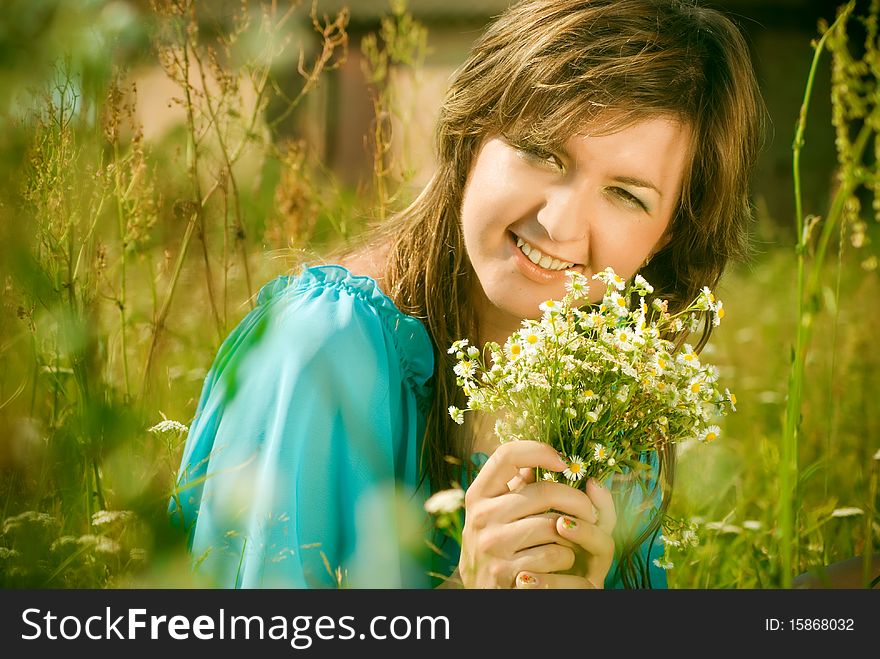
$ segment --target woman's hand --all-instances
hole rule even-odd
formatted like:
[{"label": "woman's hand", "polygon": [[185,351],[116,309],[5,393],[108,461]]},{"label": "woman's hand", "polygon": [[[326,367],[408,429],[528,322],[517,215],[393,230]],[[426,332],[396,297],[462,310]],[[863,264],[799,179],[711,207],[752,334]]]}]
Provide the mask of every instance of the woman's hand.
[{"label": "woman's hand", "polygon": [[559,515],[556,520],[556,529],[561,537],[574,543],[586,551],[586,568],[584,575],[544,573],[537,573],[530,571],[523,571],[518,574],[516,580],[516,588],[543,588],[600,589],[604,587],[604,581],[612,563],[615,545],[612,535],[616,522],[616,512],[610,491],[602,486],[594,479],[589,479],[586,488],[586,494],[597,512],[593,518],[580,519],[569,515]]},{"label": "woman's hand", "polygon": [[[600,487],[589,496],[567,485],[550,482],[534,483],[534,468],[539,467],[551,471],[562,471],[567,466],[549,445],[531,441],[517,441],[503,444],[494,452],[465,494],[465,515],[459,572],[463,585],[469,588],[560,587],[601,587],[613,557],[613,541],[609,538],[615,522],[610,493]],[[580,546],[590,553],[586,576],[554,574],[571,568],[575,560],[575,550]],[[604,518],[599,527],[593,506]],[[551,510],[559,511],[564,514],[547,512]]]}]

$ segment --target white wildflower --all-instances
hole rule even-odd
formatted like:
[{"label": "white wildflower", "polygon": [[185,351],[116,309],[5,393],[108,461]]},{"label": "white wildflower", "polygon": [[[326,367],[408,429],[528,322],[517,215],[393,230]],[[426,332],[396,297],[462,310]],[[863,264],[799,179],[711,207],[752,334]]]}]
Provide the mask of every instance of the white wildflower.
[{"label": "white wildflower", "polygon": [[159,434],[175,432],[182,433],[186,433],[190,430],[185,424],[169,419],[165,419],[147,430],[149,432]]},{"label": "white wildflower", "polygon": [[569,481],[576,482],[582,479],[585,473],[584,461],[579,455],[574,455],[570,457],[568,466],[563,472],[563,474]]},{"label": "white wildflower", "polygon": [[864,511],[860,508],[856,507],[841,507],[843,508],[838,508],[832,511],[831,516],[833,518],[841,518],[857,516],[863,515]]},{"label": "white wildflower", "polygon": [[127,521],[132,515],[132,511],[122,510],[109,511],[107,510],[100,510],[92,515],[91,522],[93,526],[99,526],[112,523],[116,521]]},{"label": "white wildflower", "polygon": [[429,497],[424,504],[424,508],[428,513],[433,514],[451,513],[456,511],[464,506],[464,491],[460,488],[452,488],[439,491]]},{"label": "white wildflower", "polygon": [[450,406],[448,409],[449,414],[455,423],[462,425],[464,422],[464,415],[462,410],[455,406]]}]

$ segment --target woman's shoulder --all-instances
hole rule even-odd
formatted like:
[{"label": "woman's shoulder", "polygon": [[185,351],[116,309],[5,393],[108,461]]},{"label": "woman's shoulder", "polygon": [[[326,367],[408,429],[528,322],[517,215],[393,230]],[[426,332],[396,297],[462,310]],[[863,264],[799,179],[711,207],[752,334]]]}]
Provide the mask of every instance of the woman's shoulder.
[{"label": "woman's shoulder", "polygon": [[278,276],[264,285],[257,296],[257,312],[267,316],[267,328],[282,337],[298,350],[319,351],[331,354],[341,341],[361,344],[364,359],[368,358],[367,350],[372,348],[395,352],[406,372],[416,386],[425,383],[433,373],[433,349],[427,330],[419,319],[403,313],[382,290],[373,276],[354,273],[343,264],[304,265],[298,273]]}]

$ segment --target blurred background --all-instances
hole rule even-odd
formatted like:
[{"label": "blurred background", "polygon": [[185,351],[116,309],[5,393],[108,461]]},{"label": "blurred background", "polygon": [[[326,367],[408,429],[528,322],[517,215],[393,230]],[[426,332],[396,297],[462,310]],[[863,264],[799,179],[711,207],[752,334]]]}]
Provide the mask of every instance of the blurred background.
[{"label": "blurred background", "polygon": [[[431,176],[433,127],[447,81],[487,22],[510,4],[503,0],[319,0],[315,3],[163,0],[5,0],[0,18],[0,274],[4,288],[0,335],[0,584],[4,587],[194,586],[180,535],[170,529],[165,515],[186,433],[208,368],[223,338],[249,310],[260,286],[307,254],[319,254],[404,205]],[[753,184],[756,215],[753,258],[729,269],[718,291],[729,313],[705,352],[738,398],[739,412],[723,420],[723,438],[710,446],[682,446],[666,554],[671,587],[780,587],[787,571],[798,573],[874,551],[878,536],[878,358],[873,329],[879,320],[874,183],[861,185],[830,239],[827,258],[805,249],[819,281],[807,311],[799,310],[792,144],[821,21],[833,22],[839,3],[814,0],[732,0],[704,3],[728,13],[745,32],[773,123]],[[840,119],[833,121],[831,57],[826,53],[817,66],[800,167],[804,215],[829,216],[839,183]],[[791,522],[779,522],[785,453],[784,425],[797,327],[808,312],[813,333],[805,359]],[[853,62],[874,51],[864,42],[867,24],[852,19],[849,51]],[[864,87],[849,92],[871,98],[876,89],[867,66]],[[846,119],[855,127],[868,123],[852,102]]]}]

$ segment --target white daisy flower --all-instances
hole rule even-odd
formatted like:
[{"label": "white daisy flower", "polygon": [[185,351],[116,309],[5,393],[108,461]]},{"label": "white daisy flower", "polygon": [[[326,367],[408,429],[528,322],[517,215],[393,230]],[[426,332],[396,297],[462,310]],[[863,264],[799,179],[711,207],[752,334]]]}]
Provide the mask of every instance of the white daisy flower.
[{"label": "white daisy flower", "polygon": [[463,411],[455,406],[451,406],[447,409],[450,415],[454,422],[460,425],[464,424],[464,418]]},{"label": "white daisy flower", "polygon": [[566,270],[567,279],[565,285],[566,291],[574,296],[585,297],[589,294],[589,280],[581,273],[575,270]]},{"label": "white daisy flower", "polygon": [[668,570],[674,568],[674,563],[668,560],[654,559],[653,564],[657,567],[664,570]]},{"label": "white daisy flower", "polygon": [[569,481],[576,482],[582,479],[584,476],[585,471],[583,459],[578,454],[570,457],[569,463],[567,467],[563,472],[563,474]]},{"label": "white daisy flower", "polygon": [[455,374],[464,379],[473,379],[476,369],[476,364],[470,360],[463,360],[455,365],[454,370],[453,368]]},{"label": "white daisy flower", "polygon": [[707,444],[712,442],[717,439],[720,435],[720,427],[716,425],[710,425],[702,431],[698,437],[699,441]]},{"label": "white daisy flower", "polygon": [[552,314],[559,313],[561,309],[561,305],[556,300],[549,299],[539,304],[539,309],[543,312]]},{"label": "white daisy flower", "polygon": [[556,473],[547,471],[543,473],[542,479],[543,481],[558,482],[558,477]]},{"label": "white daisy flower", "polygon": [[703,311],[714,310],[715,306],[715,296],[708,287],[704,286],[701,291],[695,305],[698,309]]},{"label": "white daisy flower", "polygon": [[649,294],[653,293],[654,289],[641,274],[636,274],[634,281],[634,287],[642,294]]},{"label": "white daisy flower", "polygon": [[735,395],[729,389],[725,388],[725,398],[729,403],[732,411],[736,411],[736,407],[737,399]]},{"label": "white daisy flower", "polygon": [[523,353],[523,348],[522,344],[516,341],[509,341],[505,346],[505,353],[509,359],[514,360],[518,359]]},{"label": "white daisy flower", "polygon": [[617,291],[612,291],[610,295],[606,298],[607,302],[607,307],[613,310],[617,314],[621,316],[628,314],[629,310],[627,299],[619,294]]},{"label": "white daisy flower", "polygon": [[600,462],[605,462],[608,457],[608,451],[604,445],[598,443],[594,445],[594,450],[593,457],[595,461]]},{"label": "white daisy flower", "polygon": [[464,491],[460,488],[453,488],[439,491],[429,497],[424,504],[424,509],[431,514],[452,513],[463,507],[464,503]]},{"label": "white daisy flower", "polygon": [[463,351],[465,347],[467,347],[469,343],[469,339],[461,339],[454,342],[448,350],[448,354],[452,354]]},{"label": "white daisy flower", "polygon": [[723,303],[719,300],[716,304],[714,309],[713,318],[713,326],[719,326],[721,321],[725,317],[725,312],[723,307]]},{"label": "white daisy flower", "polygon": [[616,274],[614,270],[609,266],[602,271],[593,275],[593,279],[600,280],[610,287],[614,287],[618,291],[624,290],[626,282],[623,278]]}]

